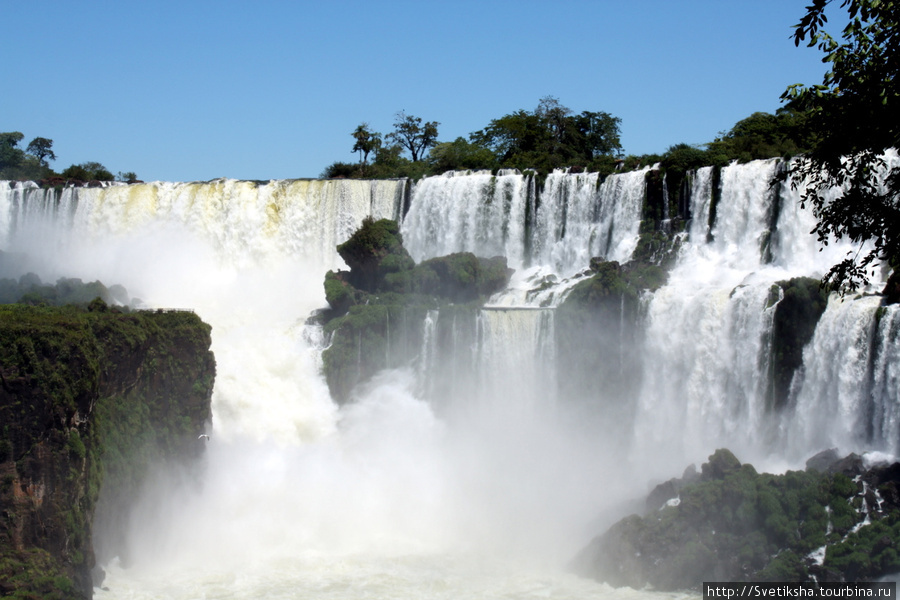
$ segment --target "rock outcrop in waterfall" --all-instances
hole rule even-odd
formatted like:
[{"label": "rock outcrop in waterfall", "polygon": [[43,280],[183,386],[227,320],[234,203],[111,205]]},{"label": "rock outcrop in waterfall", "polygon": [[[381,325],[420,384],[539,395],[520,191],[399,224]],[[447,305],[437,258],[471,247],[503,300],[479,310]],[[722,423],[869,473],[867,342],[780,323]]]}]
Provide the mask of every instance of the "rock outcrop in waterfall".
[{"label": "rock outcrop in waterfall", "polygon": [[398,223],[387,219],[375,220],[368,218],[348,240],[336,247],[351,271],[329,271],[325,278],[326,297],[331,308],[323,314],[331,344],[323,353],[326,379],[333,397],[339,402],[346,401],[354,387],[382,369],[398,367],[409,362],[422,345],[423,325],[428,310],[451,304],[479,306],[488,296],[505,288],[512,273],[503,257],[479,258],[468,251],[426,260],[416,265],[403,245]]}]

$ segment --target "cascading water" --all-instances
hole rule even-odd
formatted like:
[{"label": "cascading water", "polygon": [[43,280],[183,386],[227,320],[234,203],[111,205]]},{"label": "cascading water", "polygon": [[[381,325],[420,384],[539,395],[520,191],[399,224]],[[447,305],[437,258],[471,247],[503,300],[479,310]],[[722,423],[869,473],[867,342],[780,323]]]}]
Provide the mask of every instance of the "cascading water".
[{"label": "cascading water", "polygon": [[[324,305],[323,278],[326,269],[343,266],[334,247],[348,238],[365,216],[400,218],[405,181],[287,181],[264,184],[225,180],[204,183],[159,183],[64,189],[61,194],[29,185],[0,183],[3,263],[27,253],[27,267],[47,282],[62,276],[122,284],[148,307],[192,307],[212,326],[218,376],[213,397],[213,420],[203,480],[186,485],[161,464],[158,479],[150,480],[131,527],[128,569],[113,560],[98,598],[263,597],[397,597],[454,598],[479,594],[500,597],[536,593],[551,597],[595,597],[610,588],[561,573],[557,568],[591,535],[577,525],[594,514],[603,496],[598,472],[587,471],[574,479],[557,461],[573,465],[593,454],[562,439],[539,409],[510,426],[505,410],[480,411],[475,401],[459,414],[447,409],[443,418],[418,395],[412,370],[387,371],[366,385],[355,403],[339,409],[331,400],[320,372],[321,340],[303,324],[308,314]],[[454,340],[453,362],[460,391],[478,389],[472,377],[473,345],[480,334],[475,320],[460,313],[457,326],[432,330]],[[493,326],[484,338],[498,343],[504,336]],[[441,313],[440,319],[452,325],[458,317]],[[547,357],[537,352],[535,365]]]},{"label": "cascading water", "polygon": [[502,173],[494,176],[487,172],[449,172],[441,176],[426,178],[415,185],[409,212],[404,219],[402,231],[405,246],[416,261],[457,252],[472,252],[479,256],[506,256],[509,264],[518,269],[525,263],[526,211],[530,179],[516,173]]},{"label": "cascading water", "polygon": [[[846,452],[873,449],[896,452],[899,430],[876,433],[882,421],[871,422],[874,404],[882,415],[893,414],[899,402],[889,393],[894,379],[886,362],[880,365],[870,354],[877,346],[885,356],[896,351],[896,341],[886,329],[883,343],[873,344],[872,331],[880,298],[840,301],[832,299],[804,353],[804,366],[795,377],[789,409],[781,411],[772,410],[768,377],[772,355],[772,316],[781,295],[772,298],[772,285],[798,276],[818,278],[853,247],[833,240],[823,251],[810,233],[815,223],[810,210],[800,208],[799,193],[788,184],[773,182],[780,162],[769,160],[722,168],[719,201],[714,205],[713,169],[700,169],[693,180],[690,233],[666,286],[654,295],[648,304],[645,346],[645,375],[636,418],[635,454],[640,455],[652,447],[667,449],[668,455],[700,462],[716,447],[729,447],[745,460],[776,468],[798,464],[819,450],[836,445]],[[674,424],[687,435],[672,437],[663,435]],[[872,377],[886,383],[870,394]],[[674,472],[678,463],[664,465],[662,471]],[[874,362],[876,375],[867,374]]]},{"label": "cascading water", "polygon": [[592,256],[602,256],[610,260],[626,262],[635,248],[644,194],[646,169],[606,178],[601,184],[598,173],[571,174],[558,170],[548,176],[537,214],[532,244],[535,263],[552,267],[554,272],[566,275],[584,269]]},{"label": "cascading water", "polygon": [[511,172],[502,172],[495,176],[487,172],[453,172],[425,179],[415,185],[410,209],[403,222],[402,231],[404,243],[416,261],[457,252],[472,252],[479,256],[506,256],[510,266],[518,270],[532,266],[544,267],[561,276],[568,276],[584,269],[591,256],[604,256],[610,260],[627,261],[635,248],[645,187],[645,170],[608,177],[601,183],[598,172],[574,174],[558,170],[548,176],[538,202],[532,201],[535,194],[532,176]]},{"label": "cascading water", "polygon": [[[900,312],[871,298],[831,300],[803,356],[787,407],[775,412],[768,397],[773,314],[784,294],[772,284],[798,276],[818,277],[849,248],[835,242],[819,253],[809,211],[798,209],[797,191],[784,184],[770,185],[780,163],[773,160],[725,167],[717,180],[711,168],[700,169],[691,180],[690,226],[666,286],[644,299],[639,348],[624,347],[625,310],[592,336],[584,353],[633,353],[640,367],[632,383],[561,396],[571,367],[557,359],[555,305],[594,255],[626,263],[637,242],[647,172],[610,175],[600,183],[596,174],[553,173],[538,191],[533,177],[515,173],[457,173],[414,183],[408,214],[402,215],[406,181],[324,181],[160,183],[46,191],[27,184],[0,183],[0,250],[28,254],[28,266],[47,281],[62,275],[122,284],[149,306],[193,307],[211,325],[218,368],[207,470],[198,490],[163,482],[149,487],[133,531],[132,567],[110,566],[109,590],[97,597],[425,597],[610,597],[611,588],[542,568],[565,562],[615,514],[590,524],[602,510],[643,492],[654,477],[669,478],[723,445],[759,466],[795,464],[827,445],[849,450],[900,451]],[[385,371],[360,387],[354,403],[336,408],[320,375],[322,339],[301,323],[324,302],[324,270],[343,266],[334,249],[368,216],[401,219],[404,242],[416,261],[458,251],[505,256],[517,271],[511,287],[480,312],[460,306],[428,312],[418,330],[393,313],[386,362],[402,347],[401,329],[421,331],[419,356],[406,368]],[[609,372],[627,373],[621,360]]]}]

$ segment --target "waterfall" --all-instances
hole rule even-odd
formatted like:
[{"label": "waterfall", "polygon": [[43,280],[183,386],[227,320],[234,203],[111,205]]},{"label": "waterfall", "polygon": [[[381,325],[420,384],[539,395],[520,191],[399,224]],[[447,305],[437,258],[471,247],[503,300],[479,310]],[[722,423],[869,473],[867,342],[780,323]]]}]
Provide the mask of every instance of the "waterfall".
[{"label": "waterfall", "polygon": [[[785,407],[774,408],[769,392],[774,358],[773,321],[787,294],[778,283],[797,277],[819,277],[852,246],[834,240],[820,253],[810,209],[799,208],[799,191],[774,180],[783,163],[771,160],[698,169],[683,185],[690,190],[685,237],[664,286],[640,298],[627,316],[625,296],[615,297],[608,323],[562,319],[559,298],[585,276],[592,256],[627,264],[638,242],[648,170],[613,174],[554,172],[539,186],[534,176],[513,172],[459,172],[410,182],[338,180],[168,182],[43,190],[30,183],[0,182],[0,278],[20,259],[47,281],[63,276],[123,285],[148,307],[193,307],[211,325],[218,370],[206,475],[199,490],[164,484],[148,492],[145,514],[165,516],[135,523],[134,563],[158,570],[111,568],[113,593],[166,597],[165,586],[198,597],[211,585],[241,597],[366,587],[373,595],[401,588],[407,597],[437,597],[448,581],[477,582],[498,556],[563,563],[596,529],[588,524],[602,509],[645,492],[648,481],[675,476],[724,445],[758,466],[798,467],[807,456],[826,447],[900,453],[900,309],[881,306],[879,296],[832,297],[804,349]],[[324,306],[323,273],[344,266],[335,249],[368,217],[400,219],[404,244],[416,261],[457,252],[505,256],[516,272],[510,287],[483,307],[460,305],[391,315],[383,358],[390,367],[359,385],[352,403],[336,407],[321,374],[324,333],[305,324],[307,315]],[[489,583],[497,596],[522,596],[523,580],[551,596],[592,597],[600,591],[554,574],[546,585],[510,567],[508,579]],[[589,329],[562,355],[558,338],[574,328]]]},{"label": "waterfall", "polygon": [[[775,180],[780,161],[770,160],[725,166],[716,179],[713,167],[699,169],[692,182],[689,233],[666,285],[648,299],[644,347],[644,376],[638,397],[633,454],[643,458],[661,450],[663,456],[701,462],[715,447],[728,446],[744,459],[778,466],[787,461],[799,462],[825,447],[838,446],[844,451],[872,449],[897,452],[898,431],[884,431],[898,407],[888,356],[897,351],[896,336],[891,333],[894,311],[879,308],[880,297],[832,299],[803,355],[803,366],[795,378],[789,407],[782,412],[772,410],[767,394],[772,355],[772,322],[781,296],[772,297],[773,284],[796,277],[818,278],[853,246],[832,239],[823,253],[811,231],[815,223],[810,208],[800,208],[799,191]],[[873,333],[879,309],[884,313],[877,340]],[[677,469],[678,460],[661,467],[661,471]],[[673,427],[683,435],[667,436]]]},{"label": "waterfall", "polygon": [[[703,459],[710,448],[727,446],[740,455],[757,457],[760,440],[768,439],[767,430],[772,427],[767,414],[766,389],[766,360],[769,348],[767,342],[773,316],[773,308],[767,306],[770,291],[766,285],[745,285],[732,290],[727,288],[676,284],[662,288],[649,304],[644,352],[645,373],[643,386],[640,392],[635,437],[636,452],[643,456],[654,454]],[[682,432],[676,436],[668,435],[672,430]],[[677,469],[677,464],[666,464],[669,469]]]},{"label": "waterfall", "polygon": [[854,300],[833,297],[816,330],[815,336],[804,352],[804,369],[795,378],[796,395],[793,424],[790,434],[791,446],[801,448],[835,446],[845,449],[856,449],[868,446],[869,439],[880,450],[896,454],[900,449],[900,425],[898,421],[897,368],[896,358],[900,352],[896,321],[897,307],[880,308],[880,297],[866,297]]},{"label": "waterfall", "polygon": [[416,261],[457,252],[472,252],[479,256],[505,255],[511,267],[521,269],[531,266],[542,266],[566,276],[584,269],[591,257],[601,256],[610,260],[627,261],[636,246],[647,169],[630,173],[611,175],[601,182],[598,173],[570,173],[558,170],[548,176],[539,195],[539,202],[531,206],[531,177],[517,173],[455,172],[423,179],[413,189],[411,206],[402,226],[404,243]]},{"label": "waterfall", "polygon": [[220,179],[205,183],[151,183],[88,188],[40,189],[32,184],[4,184],[0,189],[0,207],[6,207],[7,228],[0,233],[4,251],[28,255],[28,266],[50,282],[63,276],[121,284],[149,307],[193,307],[214,326],[213,347],[220,370],[212,402],[218,435],[289,440],[318,437],[333,429],[333,408],[325,388],[316,375],[318,354],[307,346],[297,323],[325,303],[321,280],[325,269],[344,266],[334,247],[351,236],[364,217],[398,218],[405,181],[332,181],[298,180],[261,183]]},{"label": "waterfall", "polygon": [[900,455],[900,402],[897,401],[900,396],[900,307],[895,305],[885,308],[876,320],[878,325],[875,334],[875,352],[872,371],[873,375],[871,394],[873,405],[871,422],[873,431],[873,441],[895,455]]},{"label": "waterfall", "polygon": [[441,176],[426,178],[415,185],[410,209],[404,220],[402,230],[405,246],[416,261],[457,252],[471,252],[483,257],[506,256],[509,264],[517,269],[524,264],[525,237],[528,178],[517,173],[504,173],[494,176],[487,172],[449,172]]},{"label": "waterfall", "polygon": [[491,309],[481,311],[482,337],[478,350],[481,396],[485,402],[503,402],[501,407],[506,414],[534,409],[539,404],[545,406],[553,404],[556,379],[555,346],[552,310]]},{"label": "waterfall", "polygon": [[541,204],[538,210],[532,243],[534,260],[538,264],[550,266],[555,272],[567,275],[584,268],[592,257],[600,256],[610,260],[627,261],[635,248],[644,194],[646,170],[611,176],[600,183],[598,173],[572,174],[558,170],[548,176],[541,197]]},{"label": "waterfall", "polygon": [[691,239],[696,243],[706,239],[709,229],[710,212],[713,195],[713,183],[712,179],[714,168],[709,166],[698,169],[693,179],[690,197],[691,201],[690,214],[691,214],[689,234]]}]

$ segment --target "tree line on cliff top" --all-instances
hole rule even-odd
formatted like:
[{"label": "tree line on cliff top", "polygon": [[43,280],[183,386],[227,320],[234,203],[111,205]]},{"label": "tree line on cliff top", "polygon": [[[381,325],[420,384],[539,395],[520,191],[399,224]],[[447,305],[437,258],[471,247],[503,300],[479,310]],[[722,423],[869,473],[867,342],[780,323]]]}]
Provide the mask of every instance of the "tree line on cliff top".
[{"label": "tree line on cliff top", "polygon": [[[358,163],[336,162],[325,168],[321,177],[414,178],[461,169],[533,169],[544,174],[560,166],[607,173],[659,163],[663,169],[686,170],[703,166],[781,156],[802,155],[806,160],[793,161],[785,175],[795,186],[804,181],[803,203],[811,205],[818,224],[814,231],[823,243],[846,237],[860,247],[832,268],[823,281],[852,291],[865,284],[883,262],[896,270],[900,262],[900,169],[889,164],[885,157],[900,146],[900,51],[900,3],[889,0],[813,0],[794,28],[794,42],[819,49],[828,68],[821,84],[789,86],[781,97],[784,106],[774,114],[756,112],[705,145],[676,144],[661,155],[625,156],[620,141],[620,119],[601,110],[576,113],[551,96],[541,99],[534,110],[521,109],[490,121],[483,129],[451,141],[439,141],[439,122],[398,112],[392,131],[384,136],[363,122],[351,133]],[[136,181],[135,173],[112,174],[98,162],[72,165],[58,175],[47,164],[56,158],[49,138],[35,137],[24,150],[18,147],[24,136],[19,132],[0,133],[0,179],[50,180],[52,184],[68,179]],[[838,4],[837,14],[846,24],[835,37],[826,30],[830,5]],[[826,191],[838,185],[844,194],[833,200]],[[894,284],[900,290],[900,277]]]},{"label": "tree line on cliff top", "polygon": [[54,183],[65,181],[117,181],[132,182],[137,181],[137,175],[133,172],[120,173],[113,175],[102,163],[92,161],[71,165],[58,174],[49,166],[49,161],[55,161],[57,157],[53,149],[53,139],[36,137],[23,149],[18,146],[24,138],[24,133],[15,132],[0,132],[0,180],[15,180],[50,181]]},{"label": "tree line on cliff top", "polygon": [[[795,186],[803,186],[802,203],[810,205],[818,221],[814,232],[823,244],[846,237],[858,247],[824,275],[824,284],[852,291],[866,284],[883,263],[896,270],[900,263],[900,169],[889,163],[900,142],[900,2],[888,0],[811,0],[793,31],[794,42],[818,49],[827,68],[821,84],[789,86],[781,97],[784,106],[774,114],[754,113],[706,145],[676,144],[660,156],[623,156],[619,137],[620,119],[602,111],[575,114],[553,97],[543,98],[534,111],[520,110],[491,121],[485,128],[450,142],[438,142],[437,121],[412,132],[420,144],[410,159],[404,158],[403,127],[421,125],[421,119],[398,113],[394,132],[382,137],[363,122],[353,133],[361,159],[358,164],[336,162],[325,169],[323,177],[387,177],[432,175],[455,169],[531,168],[545,173],[557,167],[575,167],[604,173],[656,163],[680,170],[764,158],[802,155],[805,159],[793,161],[783,176]],[[827,31],[829,14],[847,24],[834,34]],[[827,190],[841,187],[844,193],[833,200]],[[374,160],[370,165],[366,159],[373,152]],[[900,291],[900,276],[893,283]]]},{"label": "tree line on cliff top", "polygon": [[361,178],[420,177],[455,170],[486,170],[509,169],[530,170],[546,173],[558,168],[575,168],[607,174],[620,169],[631,169],[660,162],[689,168],[707,165],[723,165],[733,160],[746,161],[775,156],[793,156],[808,149],[807,137],[802,129],[803,115],[788,107],[780,110],[774,115],[761,112],[754,113],[708,144],[699,145],[679,144],[672,146],[662,155],[625,155],[620,141],[621,119],[603,111],[584,111],[577,114],[554,97],[548,96],[541,99],[534,111],[521,109],[490,121],[488,125],[464,138],[443,142],[438,139],[438,121],[423,122],[421,118],[401,112],[397,113],[393,131],[387,134],[373,131],[369,123],[363,122],[350,134],[355,142],[350,152],[359,154],[356,163],[338,161],[326,167],[321,176],[325,178]]}]

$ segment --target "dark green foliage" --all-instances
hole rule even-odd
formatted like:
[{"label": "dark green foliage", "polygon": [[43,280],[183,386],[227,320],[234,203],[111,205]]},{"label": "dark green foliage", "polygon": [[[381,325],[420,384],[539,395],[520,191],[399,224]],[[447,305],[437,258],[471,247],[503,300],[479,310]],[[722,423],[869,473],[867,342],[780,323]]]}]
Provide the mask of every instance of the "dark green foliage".
[{"label": "dark green foliage", "polygon": [[32,140],[25,151],[36,158],[41,166],[48,167],[47,160],[56,160],[55,154],[52,150],[53,141],[49,139],[41,137],[37,137]]},{"label": "dark green foliage", "polygon": [[403,246],[398,224],[394,221],[384,219],[377,221],[367,217],[349,240],[338,246],[338,252],[352,270],[327,273],[325,281],[326,297],[334,310],[340,312],[352,304],[369,300],[368,295],[386,292],[440,297],[448,301],[467,302],[492,294],[505,286],[511,274],[506,266],[506,260],[500,256],[490,259],[477,258],[472,253],[458,253],[428,260],[417,266]]},{"label": "dark green foliage", "polygon": [[74,600],[83,600],[86,596],[76,588],[71,580],[47,551],[39,549],[13,551],[0,554],[0,598],[6,599]]},{"label": "dark green foliage", "polygon": [[88,162],[70,166],[60,175],[49,168],[48,162],[57,158],[52,148],[54,140],[43,137],[34,137],[24,151],[18,146],[25,136],[20,132],[0,132],[0,180],[34,181],[45,187],[63,186],[67,179],[81,182],[117,180],[130,183],[138,181],[135,172],[120,173],[116,177],[100,163]]},{"label": "dark green foliage", "polygon": [[20,277],[18,281],[11,279],[0,279],[0,304],[6,304],[16,302],[33,305],[46,305],[59,306],[71,304],[86,306],[93,301],[98,298],[105,304],[118,304],[123,305],[129,302],[128,294],[124,287],[117,285],[108,288],[99,281],[85,283],[79,278],[61,278],[54,284],[43,284],[36,274],[30,273]]},{"label": "dark green foliage", "polygon": [[706,163],[722,166],[734,160],[743,163],[755,160],[776,157],[791,157],[799,154],[808,149],[810,143],[803,128],[805,114],[783,107],[774,114],[757,112],[735,124],[731,130],[708,145],[707,152],[711,162]]},{"label": "dark green foliage", "polygon": [[53,174],[47,166],[45,158],[56,159],[51,150],[52,141],[45,138],[35,138],[24,151],[17,146],[25,136],[20,132],[6,132],[0,134],[0,180],[40,180]]},{"label": "dark green foliage", "polygon": [[670,147],[663,156],[660,161],[660,166],[665,169],[667,174],[679,175],[682,176],[690,170],[695,170],[701,167],[716,164],[723,166],[728,163],[727,158],[724,159],[713,155],[708,151],[692,145],[681,143]]},{"label": "dark green foliage", "polygon": [[[451,170],[474,169],[493,170],[499,168],[535,169],[545,175],[555,168],[572,166],[610,174],[617,168],[617,157],[621,153],[620,132],[620,119],[605,112],[585,111],[577,115],[551,96],[541,99],[535,111],[520,110],[491,121],[487,127],[470,135],[468,140],[460,137],[451,142],[437,142],[437,122],[423,122],[420,118],[398,113],[393,132],[384,137],[389,143],[384,143],[362,123],[352,135],[358,142],[353,151],[360,152],[361,160],[359,165],[335,162],[324,170],[322,177],[419,178]],[[375,160],[369,165],[366,161],[369,152],[375,152]],[[411,160],[401,155],[408,150]]]},{"label": "dark green foliage", "polygon": [[361,290],[369,292],[377,292],[385,274],[411,268],[414,264],[402,244],[402,239],[397,222],[386,219],[376,221],[368,216],[349,240],[337,246],[337,251],[351,270],[347,277],[348,283]]},{"label": "dark green foliage", "polygon": [[341,403],[349,400],[356,385],[367,380],[382,369],[395,368],[409,364],[421,346],[421,324],[426,308],[419,306],[405,306],[399,303],[400,298],[387,296],[382,303],[373,303],[351,306],[347,314],[328,323],[325,331],[331,334],[331,345],[322,354],[326,378],[332,397]]},{"label": "dark green foliage", "polygon": [[[898,540],[900,532],[900,504],[883,502],[882,510],[862,510],[863,484],[840,473],[822,473],[815,471],[789,471],[782,475],[760,474],[750,465],[742,465],[730,451],[720,449],[703,465],[700,480],[677,482],[679,503],[649,513],[644,517],[633,516],[623,520],[596,539],[577,560],[576,566],[582,572],[616,585],[628,585],[639,588],[649,584],[659,589],[692,589],[698,581],[798,581],[871,580],[898,569]],[[823,565],[816,564],[808,555],[828,545]],[[891,476],[874,472],[863,476],[871,480]],[[872,523],[860,526],[867,513]]]},{"label": "dark green foliage", "polygon": [[[814,231],[824,243],[831,237],[846,238],[859,245],[867,241],[872,243],[871,251],[850,254],[827,273],[823,280],[829,285],[852,291],[867,282],[877,261],[886,261],[893,267],[900,265],[900,207],[897,200],[900,189],[900,170],[888,171],[882,157],[885,151],[897,147],[900,136],[900,54],[897,41],[900,30],[900,2],[889,0],[846,0],[839,5],[849,18],[837,40],[826,31],[828,1],[813,0],[795,29],[795,44],[808,41],[808,46],[819,48],[828,67],[821,84],[808,86],[792,85],[782,96],[791,108],[807,113],[804,128],[812,143],[806,160],[795,163],[791,174],[795,183],[811,182],[803,191],[802,202],[811,204],[818,221]],[[834,186],[843,186],[845,192],[834,200],[826,192]]]},{"label": "dark green foliage", "polygon": [[404,366],[414,359],[422,341],[422,324],[426,311],[453,303],[478,303],[506,286],[511,275],[503,256],[484,260],[469,253],[459,253],[427,260],[417,266],[403,246],[397,222],[367,218],[349,240],[338,246],[338,252],[352,270],[327,273],[324,282],[326,297],[331,309],[322,315],[326,333],[331,336],[331,344],[323,353],[325,375],[333,397],[340,402],[348,401],[355,387],[382,369]]},{"label": "dark green foliage", "polygon": [[356,128],[352,134],[355,142],[352,152],[359,152],[360,158],[359,162],[364,171],[368,161],[368,155],[379,148],[382,143],[382,138],[380,133],[370,131],[368,123],[362,123]]},{"label": "dark green foliage", "polygon": [[681,238],[668,231],[657,229],[641,232],[630,262],[625,265],[632,278],[638,278],[634,282],[639,289],[655,290],[664,285],[667,279],[666,271],[674,265],[678,249],[680,248]]},{"label": "dark green foliage", "polygon": [[334,162],[324,169],[319,178],[327,179],[348,178],[363,177],[363,171],[358,164],[342,162]]},{"label": "dark green foliage", "polygon": [[871,579],[874,573],[893,573],[900,569],[900,549],[896,540],[900,540],[900,516],[895,515],[887,519],[876,521],[847,536],[843,543],[828,548],[825,560],[825,567],[844,573],[848,581]]},{"label": "dark green foliage", "polygon": [[459,136],[455,141],[438,143],[431,149],[428,159],[430,174],[439,174],[453,170],[464,170],[495,169],[498,165],[494,153],[489,149],[476,143],[467,141]]},{"label": "dark green foliage", "polygon": [[481,259],[470,253],[463,252],[431,259],[424,261],[408,272],[408,277],[394,291],[410,293],[441,298],[447,301],[462,303],[476,301],[500,290],[508,283],[510,275],[505,258]]},{"label": "dark green foliage", "polygon": [[555,98],[549,96],[542,99],[534,112],[520,110],[491,121],[487,127],[471,134],[470,141],[478,146],[489,148],[494,154],[499,165],[506,168],[536,169],[547,174],[555,168],[567,166],[589,167],[598,159],[608,168],[611,161],[601,159],[621,153],[620,132],[620,119],[604,112],[585,112],[575,115]]},{"label": "dark green foliage", "polygon": [[[661,171],[665,176],[670,206],[668,212],[673,217],[690,218],[688,189],[685,185],[690,172],[705,166],[723,167],[734,161],[743,162],[760,159],[794,156],[804,151],[809,145],[808,136],[803,130],[804,114],[790,109],[781,109],[774,115],[768,113],[758,112],[740,121],[712,142],[701,145],[677,144],[672,146],[660,157],[629,157],[626,161],[626,168],[636,168],[659,162]],[[651,179],[647,205],[643,219],[657,223],[662,219],[661,194],[654,194],[654,187],[662,184]],[[710,220],[714,220],[713,212]]]},{"label": "dark green foliage", "polygon": [[112,181],[116,178],[106,167],[97,162],[86,162],[76,165],[72,165],[64,170],[61,174],[62,178],[87,182],[90,181]]},{"label": "dark green foliage", "polygon": [[387,138],[409,151],[414,163],[424,158],[424,153],[437,142],[438,128],[439,123],[433,121],[423,123],[421,118],[406,114],[403,110],[396,114],[394,131],[387,135]]},{"label": "dark green foliage", "polygon": [[[484,128],[471,134],[468,140],[460,137],[451,142],[438,142],[436,138],[437,123],[422,124],[421,119],[399,112],[394,132],[386,136],[393,144],[382,143],[379,134],[370,132],[364,122],[353,134],[358,143],[352,149],[362,157],[359,164],[335,162],[322,172],[324,178],[351,177],[388,178],[407,177],[415,179],[452,170],[494,170],[500,168],[531,169],[545,175],[557,168],[571,167],[577,170],[595,171],[607,176],[619,169],[632,170],[660,163],[667,177],[671,203],[683,206],[682,185],[687,172],[703,166],[724,166],[735,160],[742,162],[762,158],[793,156],[810,146],[809,133],[804,129],[805,113],[794,108],[783,108],[773,115],[759,111],[740,121],[712,142],[699,146],[680,144],[670,147],[665,154],[621,157],[620,119],[605,112],[584,111],[576,115],[552,96],[546,96],[532,112],[521,109],[493,120]],[[432,147],[427,160],[422,160],[427,147]],[[372,151],[376,159],[369,165],[367,158]],[[410,151],[412,160],[402,157],[404,151]]]},{"label": "dark green foliage", "polygon": [[116,174],[116,180],[119,181],[129,183],[134,183],[139,182],[137,174],[132,171],[122,173],[121,171]]},{"label": "dark green foliage", "polygon": [[5,173],[7,169],[17,168],[25,157],[24,151],[17,146],[25,136],[20,132],[4,132],[0,134],[0,174]]},{"label": "dark green foliage", "polygon": [[[50,576],[67,597],[85,597],[91,589],[90,570],[94,563],[91,533],[94,510],[103,485],[107,504],[93,525],[121,531],[128,508],[151,461],[197,457],[196,433],[208,419],[214,369],[209,328],[190,312],[129,313],[102,309],[107,305],[98,298],[89,310],[72,306],[61,307],[14,305],[0,305],[0,422],[2,426],[2,469],[11,475],[0,488],[0,504],[9,508],[0,522],[0,565],[19,560],[38,561],[24,569],[16,589],[49,598],[39,562],[49,555],[54,569],[65,576]],[[25,554],[12,552],[14,547],[29,549]]]},{"label": "dark green foliage", "polygon": [[324,284],[326,300],[329,304],[332,310],[337,314],[344,314],[350,306],[358,302],[357,298],[356,289],[348,282],[343,279],[341,275],[329,270],[326,274]]},{"label": "dark green foliage", "polygon": [[802,277],[776,283],[783,290],[783,299],[776,305],[772,333],[772,348],[770,364],[771,373],[769,394],[773,408],[783,408],[787,400],[791,382],[795,372],[802,365],[803,349],[812,338],[817,324],[827,305],[827,293],[822,287],[820,281]]}]

